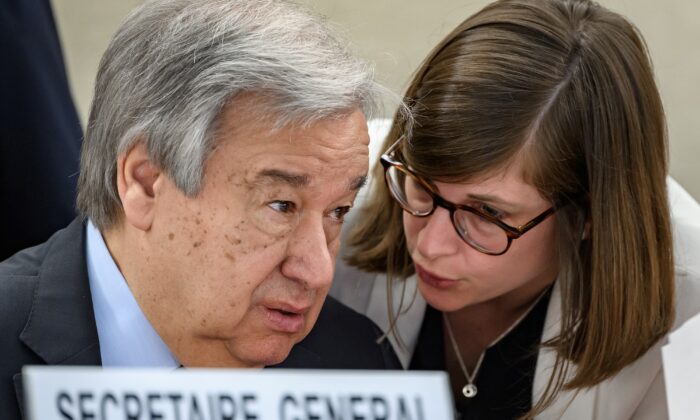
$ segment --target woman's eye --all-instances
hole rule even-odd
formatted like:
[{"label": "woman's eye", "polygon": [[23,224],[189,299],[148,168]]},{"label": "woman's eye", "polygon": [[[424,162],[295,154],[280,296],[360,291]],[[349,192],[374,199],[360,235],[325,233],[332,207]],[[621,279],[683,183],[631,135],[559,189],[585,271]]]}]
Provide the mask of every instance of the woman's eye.
[{"label": "woman's eye", "polygon": [[503,217],[503,213],[496,209],[485,204],[482,204],[478,206],[479,210],[485,214],[491,216],[495,218],[499,218]]},{"label": "woman's eye", "polygon": [[273,201],[267,204],[267,206],[276,211],[280,213],[289,213],[293,212],[296,208],[295,204],[290,201],[284,201],[278,200],[280,201]]},{"label": "woman's eye", "polygon": [[331,215],[332,219],[336,221],[341,222],[344,220],[344,216],[348,213],[351,208],[350,206],[343,206],[341,207],[336,208],[331,212],[330,217]]}]

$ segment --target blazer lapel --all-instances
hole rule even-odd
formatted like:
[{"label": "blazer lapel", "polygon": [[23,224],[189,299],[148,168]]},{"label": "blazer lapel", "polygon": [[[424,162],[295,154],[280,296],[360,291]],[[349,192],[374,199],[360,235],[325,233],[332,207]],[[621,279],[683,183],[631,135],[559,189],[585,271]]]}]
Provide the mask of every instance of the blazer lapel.
[{"label": "blazer lapel", "polygon": [[[415,274],[402,281],[398,280],[394,282],[392,292],[393,308],[395,312],[400,310],[400,315],[397,320],[395,326],[401,336],[402,344],[397,339],[394,333],[389,333],[387,337],[404,369],[408,369],[413,354],[417,345],[418,337],[427,306],[426,302],[417,289],[417,279]],[[391,324],[387,308],[387,275],[378,273],[374,279],[369,301],[365,315],[374,321],[385,333],[389,331]]]},{"label": "blazer lapel", "polygon": [[[595,397],[596,387],[581,391],[562,390],[552,404],[536,418],[541,419],[586,420],[594,419]],[[543,394],[553,370],[556,358],[555,352],[551,348],[542,347],[539,353],[536,368],[535,377],[533,383],[533,404],[537,402]],[[561,302],[561,291],[559,282],[555,282],[548,308],[542,335],[542,344],[560,333],[562,319]],[[571,379],[576,370],[576,365],[571,365],[566,380]]]}]

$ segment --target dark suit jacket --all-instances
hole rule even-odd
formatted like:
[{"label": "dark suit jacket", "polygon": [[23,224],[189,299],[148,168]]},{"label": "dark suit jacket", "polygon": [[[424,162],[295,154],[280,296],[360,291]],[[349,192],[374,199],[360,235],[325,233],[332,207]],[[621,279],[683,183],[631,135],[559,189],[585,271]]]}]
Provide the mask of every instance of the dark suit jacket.
[{"label": "dark suit jacket", "polygon": [[[43,244],[20,252],[0,265],[0,419],[20,418],[19,403],[22,399],[21,368],[25,365],[101,365],[100,350],[91,297],[85,255],[85,225],[77,219],[66,228],[58,232]],[[293,348],[287,360],[277,367],[297,368],[376,369],[400,368],[399,362],[388,344],[377,345],[375,341],[381,332],[369,319],[355,312],[329,297],[326,301],[314,329],[305,339]]]},{"label": "dark suit jacket", "polygon": [[74,206],[82,131],[69,89],[60,46],[49,0],[2,0],[0,4],[0,56],[2,60],[0,67],[0,262],[20,250],[43,242],[57,230],[66,226],[75,216]]}]

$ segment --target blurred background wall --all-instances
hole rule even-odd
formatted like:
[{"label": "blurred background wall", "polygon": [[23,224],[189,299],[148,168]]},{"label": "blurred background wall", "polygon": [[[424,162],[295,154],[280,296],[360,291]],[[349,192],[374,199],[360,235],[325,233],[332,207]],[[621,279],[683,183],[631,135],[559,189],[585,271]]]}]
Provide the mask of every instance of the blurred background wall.
[{"label": "blurred background wall", "polygon": [[[671,173],[696,199],[700,200],[700,134],[700,0],[600,0],[601,4],[625,15],[640,28],[646,39],[655,67],[657,79],[668,118],[671,158]],[[430,49],[459,22],[489,2],[482,0],[301,0],[328,17],[354,43],[356,52],[375,63],[379,80],[399,93],[403,93],[413,72]],[[141,0],[52,0],[57,22],[61,36],[69,77],[78,110],[84,125],[87,118],[98,61],[111,36],[130,9],[141,3]]]}]

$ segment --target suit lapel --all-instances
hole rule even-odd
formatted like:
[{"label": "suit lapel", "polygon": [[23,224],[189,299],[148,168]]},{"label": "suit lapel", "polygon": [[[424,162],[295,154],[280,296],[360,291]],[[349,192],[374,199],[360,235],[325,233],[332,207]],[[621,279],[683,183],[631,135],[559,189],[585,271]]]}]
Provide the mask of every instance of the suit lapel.
[{"label": "suit lapel", "polygon": [[[39,276],[29,318],[19,338],[25,344],[48,365],[100,365],[101,361],[96,324],[95,323],[85,257],[85,231],[83,222],[77,218],[66,228],[58,232],[46,243],[47,249],[39,271]],[[22,382],[21,373],[13,377],[18,399],[21,399],[22,391],[21,386]]]},{"label": "suit lapel", "polygon": [[18,400],[18,405],[22,418],[25,418],[24,412],[25,410],[24,403],[24,399],[22,381],[22,375],[18,373],[12,377],[15,388],[17,400]]},{"label": "suit lapel", "polygon": [[76,218],[66,229],[60,231],[49,240],[45,257],[41,265],[30,316],[20,335],[20,339],[49,365],[100,365],[100,354],[87,270],[85,255],[85,228],[83,222]]},{"label": "suit lapel", "polygon": [[47,252],[41,265],[40,272],[30,316],[20,336],[21,340],[48,364],[83,365],[100,365],[100,357],[96,324],[95,323],[85,257],[85,231],[83,222],[76,218],[66,229],[60,231],[49,240]]},{"label": "suit lapel", "polygon": [[268,368],[289,368],[287,369],[301,368],[305,369],[310,368],[322,368],[322,360],[320,355],[304,346],[302,342],[294,346],[291,350],[287,358],[280,364],[272,366],[268,366]]}]

